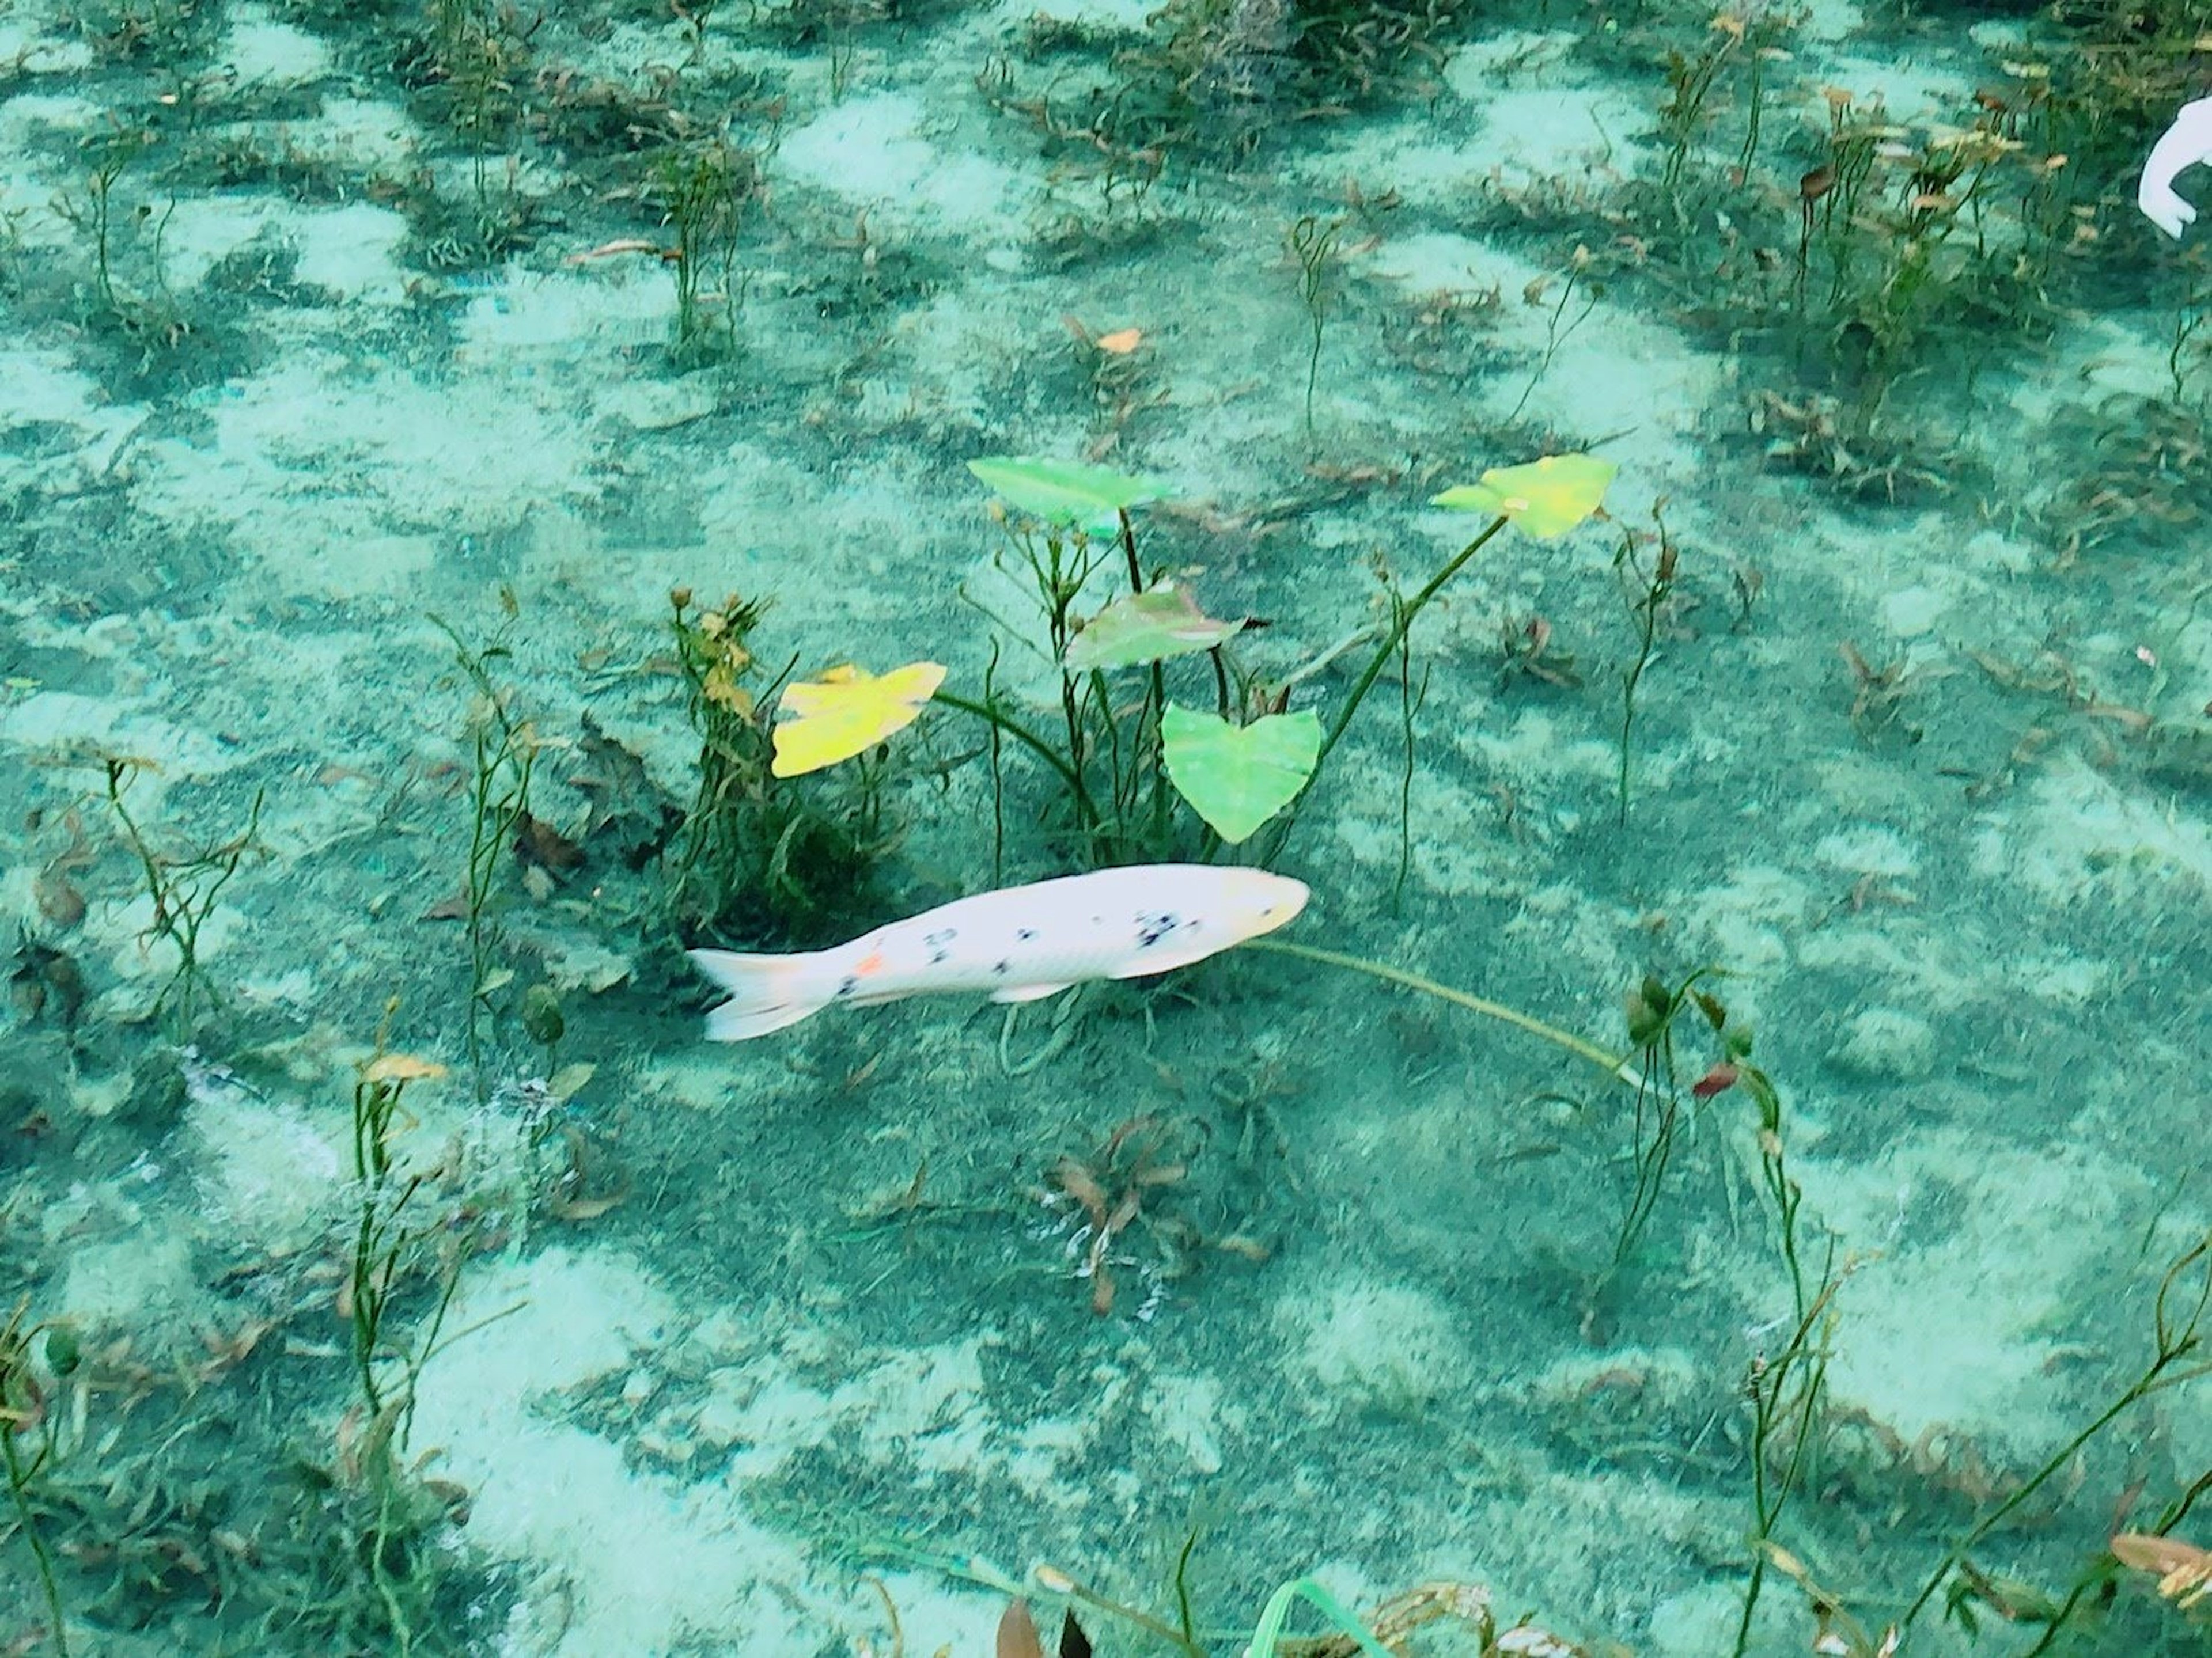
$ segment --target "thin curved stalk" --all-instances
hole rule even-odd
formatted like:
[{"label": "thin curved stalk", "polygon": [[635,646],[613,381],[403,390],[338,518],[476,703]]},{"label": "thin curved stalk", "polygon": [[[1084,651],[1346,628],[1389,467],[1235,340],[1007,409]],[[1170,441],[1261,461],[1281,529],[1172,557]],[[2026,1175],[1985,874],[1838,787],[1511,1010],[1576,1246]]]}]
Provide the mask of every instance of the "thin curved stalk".
[{"label": "thin curved stalk", "polygon": [[941,689],[930,700],[978,717],[1002,733],[1021,742],[1058,772],[1069,786],[1087,801],[1087,793],[1076,772],[1066,760],[1042,738],[994,708]]},{"label": "thin curved stalk", "polygon": [[1403,641],[1415,619],[1435,594],[1483,547],[1508,525],[1510,519],[1501,514],[1431,578],[1413,598],[1396,609],[1393,627],[1375,653],[1322,739],[1313,774],[1318,776],[1322,765],[1349,726],[1360,704]]},{"label": "thin curved stalk", "polygon": [[1504,1005],[1463,992],[1410,971],[1360,957],[1279,940],[1266,938],[1249,941],[1243,948],[1285,954],[1359,972],[1436,997],[1482,1016],[1504,1023],[1554,1045],[1606,1072],[1612,1080],[1637,1086],[1642,1079],[1631,1067],[1630,1056],[1613,1054],[1585,1040]]}]

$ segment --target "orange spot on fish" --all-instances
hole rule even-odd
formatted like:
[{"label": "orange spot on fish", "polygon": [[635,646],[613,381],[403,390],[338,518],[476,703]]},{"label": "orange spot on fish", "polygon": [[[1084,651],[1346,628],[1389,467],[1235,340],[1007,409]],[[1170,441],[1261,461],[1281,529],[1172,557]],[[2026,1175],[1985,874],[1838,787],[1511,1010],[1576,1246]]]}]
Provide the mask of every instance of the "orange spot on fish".
[{"label": "orange spot on fish", "polygon": [[860,959],[854,966],[854,972],[856,976],[865,977],[872,975],[882,970],[885,963],[881,950],[874,950]]}]

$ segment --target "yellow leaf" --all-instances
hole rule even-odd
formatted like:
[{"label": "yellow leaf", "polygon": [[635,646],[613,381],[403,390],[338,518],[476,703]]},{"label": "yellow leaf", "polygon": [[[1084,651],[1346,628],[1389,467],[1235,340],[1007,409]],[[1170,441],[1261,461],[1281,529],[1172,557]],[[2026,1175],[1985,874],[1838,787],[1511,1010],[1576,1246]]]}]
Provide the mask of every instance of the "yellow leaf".
[{"label": "yellow leaf", "polygon": [[1617,469],[1616,464],[1585,454],[1573,453],[1547,457],[1526,465],[1486,471],[1478,484],[1458,486],[1432,498],[1431,505],[1510,518],[1524,531],[1542,539],[1553,538],[1577,526],[1597,509]]},{"label": "yellow leaf", "polygon": [[825,671],[817,681],[795,683],[785,688],[778,704],[785,720],[774,731],[773,775],[784,779],[823,768],[860,753],[912,722],[943,683],[946,668],[930,662],[917,662],[876,677],[849,665]]}]

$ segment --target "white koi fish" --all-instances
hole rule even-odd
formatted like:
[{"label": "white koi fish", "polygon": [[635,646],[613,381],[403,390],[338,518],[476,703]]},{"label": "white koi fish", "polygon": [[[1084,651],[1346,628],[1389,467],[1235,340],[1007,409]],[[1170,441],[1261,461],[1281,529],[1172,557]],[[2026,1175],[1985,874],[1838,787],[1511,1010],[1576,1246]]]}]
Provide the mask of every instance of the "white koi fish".
[{"label": "white koi fish", "polygon": [[690,959],[731,999],[709,1011],[706,1034],[712,1042],[743,1041],[780,1029],[832,1005],[869,1005],[932,993],[986,992],[994,1002],[1036,1000],[1085,981],[1140,977],[1183,967],[1282,926],[1299,914],[1310,897],[1306,884],[1249,867],[1158,865],[1119,867],[978,894],[883,926],[842,945],[819,951],[770,955],[693,949]]},{"label": "white koi fish", "polygon": [[2212,161],[2212,99],[2203,99],[2184,105],[2149,152],[2139,180],[2137,198],[2140,210],[2169,235],[2179,240],[2198,210],[2172,187],[2176,176],[2191,166]]}]

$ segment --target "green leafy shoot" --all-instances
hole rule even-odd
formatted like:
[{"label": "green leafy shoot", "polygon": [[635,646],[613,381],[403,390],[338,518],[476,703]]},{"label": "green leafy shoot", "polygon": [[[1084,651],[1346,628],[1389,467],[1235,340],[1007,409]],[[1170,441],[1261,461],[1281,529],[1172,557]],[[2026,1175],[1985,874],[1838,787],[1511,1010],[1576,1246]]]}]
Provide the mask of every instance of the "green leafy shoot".
[{"label": "green leafy shoot", "polygon": [[1298,1600],[1308,1601],[1334,1629],[1357,1643],[1358,1649],[1369,1658],[1393,1658],[1391,1654],[1376,1640],[1367,1626],[1318,1581],[1308,1576],[1285,1582],[1276,1590],[1267,1603],[1247,1649],[1246,1658],[1278,1658],[1285,1640],[1285,1627]]}]

